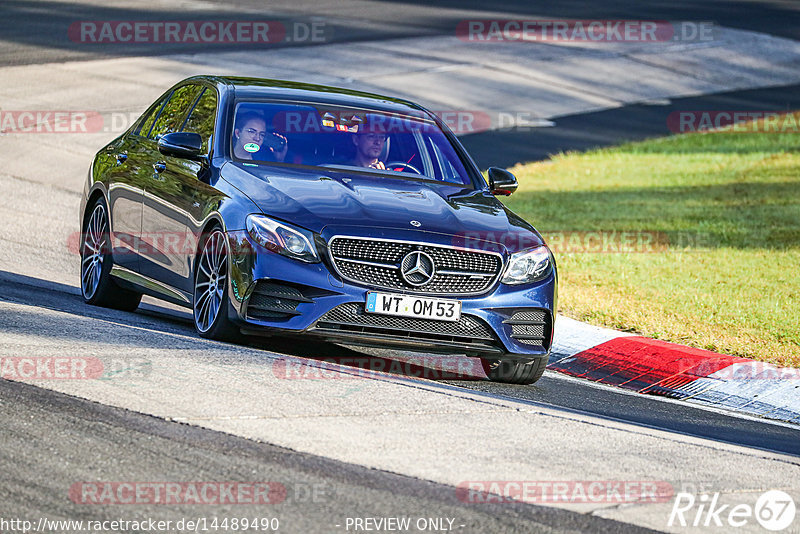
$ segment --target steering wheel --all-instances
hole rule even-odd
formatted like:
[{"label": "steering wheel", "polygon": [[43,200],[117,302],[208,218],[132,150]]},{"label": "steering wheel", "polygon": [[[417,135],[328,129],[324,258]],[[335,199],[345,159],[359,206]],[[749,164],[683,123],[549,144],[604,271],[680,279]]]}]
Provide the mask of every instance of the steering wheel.
[{"label": "steering wheel", "polygon": [[397,161],[399,162],[389,162],[385,164],[386,170],[398,171],[397,167],[401,168],[399,172],[405,172],[404,169],[405,168],[409,169],[417,174],[422,175],[423,173],[418,169],[409,163],[403,162]]}]

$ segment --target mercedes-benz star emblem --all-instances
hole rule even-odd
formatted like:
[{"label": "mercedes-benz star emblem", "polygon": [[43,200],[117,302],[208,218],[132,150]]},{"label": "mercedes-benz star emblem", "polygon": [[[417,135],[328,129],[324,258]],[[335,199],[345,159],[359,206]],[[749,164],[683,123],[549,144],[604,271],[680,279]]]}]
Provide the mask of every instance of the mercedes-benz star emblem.
[{"label": "mercedes-benz star emblem", "polygon": [[435,266],[432,258],[426,253],[419,251],[414,251],[409,253],[402,259],[401,266],[401,274],[404,280],[409,284],[413,286],[422,286],[430,282],[433,278],[435,274]]},{"label": "mercedes-benz star emblem", "polygon": [[420,227],[421,225],[420,221],[412,220],[411,219],[410,224],[415,227]]}]

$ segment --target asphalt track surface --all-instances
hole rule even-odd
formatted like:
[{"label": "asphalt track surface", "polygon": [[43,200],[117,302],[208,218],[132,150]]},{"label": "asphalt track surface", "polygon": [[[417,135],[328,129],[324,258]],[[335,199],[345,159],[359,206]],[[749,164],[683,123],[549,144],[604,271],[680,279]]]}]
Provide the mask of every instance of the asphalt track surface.
[{"label": "asphalt track surface", "polygon": [[[0,492],[0,517],[62,517],[97,520],[151,518],[176,521],[183,517],[238,517],[241,507],[198,505],[171,506],[139,505],[125,507],[76,505],[66,499],[68,488],[77,481],[112,480],[230,480],[277,481],[288,488],[285,503],[258,507],[258,516],[278,517],[286,532],[338,531],[348,517],[390,517],[400,515],[453,518],[463,532],[555,531],[560,532],[638,532],[644,529],[591,515],[521,503],[476,505],[460,502],[453,487],[349,464],[107,406],[27,384],[0,380],[0,454],[5,467]],[[526,400],[533,407],[552,407],[568,413],[596,416],[675,434],[694,436],[774,452],[800,456],[800,432],[797,428],[617,391],[548,373],[535,386],[511,386],[479,380],[449,381],[442,383],[481,392],[491,398],[502,397]],[[73,288],[9,273],[0,273],[0,301],[21,303],[43,310],[56,310],[74,318],[76,326],[70,327],[68,318],[52,334],[80,339],[79,321],[86,317],[120,323],[151,332],[156,346],[161,333],[195,335],[189,314],[148,304],[134,314],[86,306]],[[276,339],[252,342],[250,346],[293,357],[336,353],[366,355],[358,349]],[[29,332],[39,336],[49,328],[43,319],[42,330]],[[377,357],[391,358],[392,351],[378,351]],[[125,352],[124,342],[117,349]]]},{"label": "asphalt track surface", "polygon": [[[651,532],[646,529],[593,516],[546,507],[516,503],[474,505],[460,501],[452,487],[335,461],[225,434],[171,422],[75,398],[25,384],[0,380],[0,454],[4,467],[0,498],[0,517],[28,519],[35,524],[39,518],[103,521],[123,518],[129,521],[152,519],[177,522],[183,518],[278,518],[281,532],[344,532],[348,517],[392,517],[412,515],[416,517],[453,519],[453,529],[462,532]],[[138,504],[125,507],[74,504],[66,498],[68,490],[82,476],[83,481],[131,479],[139,481],[234,481],[276,482],[285,486],[285,501],[259,506],[206,505],[163,506],[158,504]]]},{"label": "asphalt track surface", "polygon": [[[103,521],[122,518],[131,521],[149,518],[176,521],[185,518],[279,517],[282,532],[343,532],[348,517],[393,517],[400,516],[452,518],[455,531],[467,532],[648,532],[643,528],[585,514],[522,503],[476,504],[462,502],[453,487],[332,460],[100,404],[24,383],[0,380],[0,458],[4,467],[0,489],[0,518],[26,518],[36,523],[38,518]],[[77,482],[98,480],[168,481],[234,481],[277,482],[286,488],[285,502],[249,509],[245,506],[135,504],[127,507],[75,504],[67,498],[70,487]],[[152,332],[155,346],[160,333],[194,335],[190,315],[145,304],[136,314],[86,306],[72,288],[0,272],[0,301],[24,303],[42,309],[61,311],[77,319],[89,318],[118,322]],[[80,328],[61,323],[52,334],[66,337],[65,346],[81,338]],[[276,347],[295,347],[290,356],[318,352],[312,343],[279,342]],[[274,351],[276,342],[264,346]]]},{"label": "asphalt track surface", "polygon": [[[289,493],[280,509],[259,510],[259,515],[279,513],[286,532],[336,531],[337,517],[406,515],[455,517],[465,532],[553,531],[600,532],[637,532],[643,529],[593,516],[532,505],[517,504],[466,506],[456,498],[452,487],[357,466],[97,404],[26,384],[0,380],[0,453],[4,467],[0,492],[0,517],[57,515],[74,519],[112,519],[121,515],[118,509],[100,507],[78,508],[64,498],[66,489],[79,478],[86,480],[285,480]],[[652,2],[645,6],[635,0],[615,2],[497,2],[488,11],[478,2],[371,2],[270,2],[276,20],[320,16],[331,19],[333,42],[444,34],[465,18],[507,15],[576,18],[701,20],[798,39],[800,35],[800,6],[793,2]],[[548,373],[534,386],[510,386],[481,381],[449,381],[445,384],[561,409],[752,448],[800,456],[800,431],[795,427],[703,409],[588,384]],[[565,150],[579,149],[664,134],[665,114],[695,104],[700,109],[797,109],[797,86],[708,96],[660,106],[635,106],[560,119],[555,127],[526,133],[488,132],[463,139],[480,163],[488,150],[505,165],[520,161],[522,147],[541,146],[538,157]],[[65,22],[80,20],[144,20],[187,19],[185,10],[164,8],[156,13],[133,2],[118,8],[99,2],[37,2],[6,0],[0,8],[0,66],[130,55],[165,54],[187,51],[187,45],[92,50],[61,37]],[[189,315],[150,305],[133,314],[86,307],[73,288],[9,273],[0,273],[0,300],[60,311],[77,318],[90,317],[120,321],[157,333],[166,330],[195,335]],[[263,2],[204,2],[205,10],[192,12],[192,20],[264,18]],[[126,518],[235,515],[236,509],[152,508],[140,505],[126,510]],[[313,345],[277,341],[263,348],[292,356],[314,354]],[[310,498],[308,490],[322,488],[320,498]],[[34,335],[47,335],[49,325],[44,324]]]}]

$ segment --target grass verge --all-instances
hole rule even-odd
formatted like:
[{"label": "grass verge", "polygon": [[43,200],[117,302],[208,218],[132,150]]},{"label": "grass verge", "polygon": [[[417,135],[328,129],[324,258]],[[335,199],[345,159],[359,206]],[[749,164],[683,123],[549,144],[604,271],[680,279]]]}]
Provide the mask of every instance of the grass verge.
[{"label": "grass verge", "polygon": [[535,225],[553,246],[560,273],[559,311],[568,316],[595,324],[706,349],[800,368],[800,133],[742,133],[729,131],[680,135],[583,153],[561,154],[545,162],[519,165],[512,169],[520,181],[519,190],[505,202],[514,211]]}]

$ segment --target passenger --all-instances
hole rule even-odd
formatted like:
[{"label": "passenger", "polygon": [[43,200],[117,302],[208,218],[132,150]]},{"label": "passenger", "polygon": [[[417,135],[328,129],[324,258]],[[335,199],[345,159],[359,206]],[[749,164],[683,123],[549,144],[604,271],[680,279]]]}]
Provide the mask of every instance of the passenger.
[{"label": "passenger", "polygon": [[246,113],[237,118],[236,127],[234,131],[234,145],[233,150],[235,157],[239,159],[252,160],[253,154],[259,152],[265,146],[275,162],[284,162],[288,149],[288,141],[284,136],[275,132],[267,132],[267,124],[264,118],[256,113]]},{"label": "passenger", "polygon": [[378,159],[383,149],[387,139],[387,135],[382,133],[358,133],[352,136],[353,142],[356,147],[356,153],[351,163],[356,166],[365,167],[382,170],[386,169],[384,163]]}]

